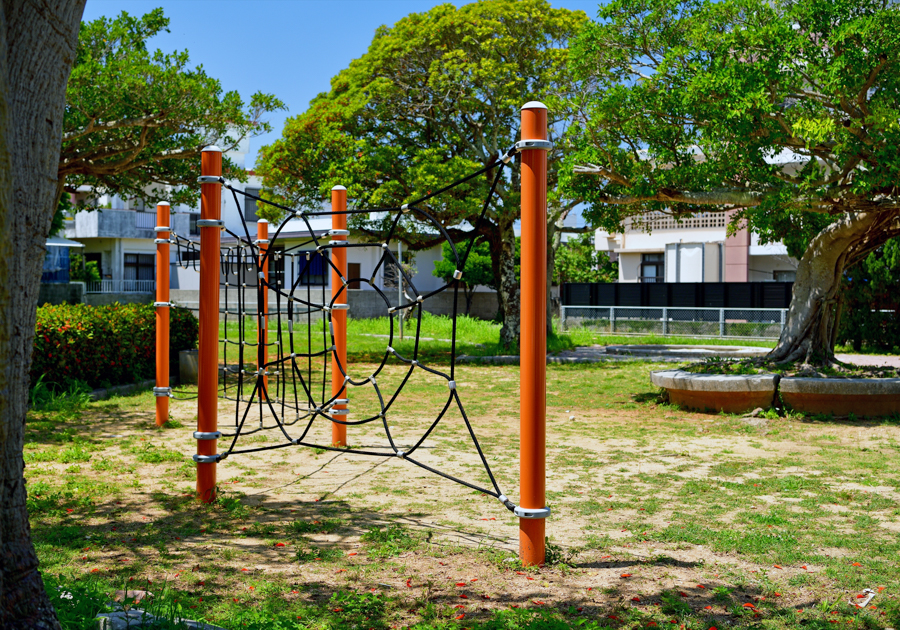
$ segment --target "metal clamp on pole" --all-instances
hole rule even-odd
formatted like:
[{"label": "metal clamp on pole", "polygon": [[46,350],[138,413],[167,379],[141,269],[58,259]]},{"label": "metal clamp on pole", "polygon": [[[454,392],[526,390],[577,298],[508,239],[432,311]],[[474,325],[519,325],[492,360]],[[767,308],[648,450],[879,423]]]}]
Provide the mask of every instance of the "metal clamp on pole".
[{"label": "metal clamp on pole", "polygon": [[349,304],[335,304],[331,306],[332,310],[349,310]]},{"label": "metal clamp on pole", "polygon": [[162,307],[166,308],[170,307],[175,306],[173,303],[169,302],[154,302],[153,305],[155,307]]},{"label": "metal clamp on pole", "polygon": [[156,226],[153,231],[157,233],[162,232],[169,232],[173,229],[169,226]]},{"label": "metal clamp on pole", "polygon": [[196,226],[200,228],[207,227],[217,227],[224,230],[225,225],[223,220],[217,219],[200,219],[196,221]]},{"label": "metal clamp on pole", "polygon": [[329,236],[349,236],[350,233],[349,230],[343,229],[331,229],[327,231]]},{"label": "metal clamp on pole", "polygon": [[171,239],[156,238],[158,239],[154,239],[154,243],[157,244],[167,244],[171,243]]},{"label": "metal clamp on pole", "polygon": [[531,509],[532,508],[524,508],[517,506],[513,509],[515,515],[521,518],[530,519],[545,519],[549,517],[552,511],[548,507]]},{"label": "metal clamp on pole", "polygon": [[340,415],[344,415],[345,416],[350,414],[350,411],[347,409],[331,409],[329,413],[336,416]]},{"label": "metal clamp on pole", "polygon": [[195,431],[193,434],[193,438],[197,440],[216,440],[220,438],[222,434],[218,431],[212,432],[203,432]]},{"label": "metal clamp on pole", "polygon": [[159,397],[167,397],[171,396],[171,387],[154,387],[153,390],[154,396]]},{"label": "metal clamp on pole", "polygon": [[225,180],[222,176],[206,175],[202,175],[197,179],[198,183],[203,184],[225,184]]},{"label": "metal clamp on pole", "polygon": [[201,464],[205,464],[216,463],[225,459],[227,456],[226,454],[202,455],[194,454],[192,457],[195,462]]},{"label": "metal clamp on pole", "polygon": [[529,140],[520,140],[514,146],[520,151],[528,149],[551,150],[553,149],[553,144],[550,140],[534,139]]}]

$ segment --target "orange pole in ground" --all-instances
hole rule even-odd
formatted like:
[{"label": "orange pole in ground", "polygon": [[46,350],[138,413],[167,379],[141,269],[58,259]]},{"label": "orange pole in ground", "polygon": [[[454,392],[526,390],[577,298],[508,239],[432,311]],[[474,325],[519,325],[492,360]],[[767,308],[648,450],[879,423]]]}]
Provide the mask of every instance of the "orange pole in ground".
[{"label": "orange pole in ground", "polygon": [[169,298],[169,268],[170,247],[168,240],[170,236],[170,203],[160,201],[157,205],[157,228],[168,228],[156,231],[157,258],[156,263],[156,368],[156,426],[161,426],[167,422],[169,413],[169,331],[170,321]]},{"label": "orange pole in ground", "polygon": [[[346,340],[347,326],[347,289],[343,290],[337,298],[333,298],[341,288],[347,275],[347,248],[336,247],[331,249],[333,267],[331,273],[332,309],[331,316],[334,338],[335,350],[332,354],[332,396],[341,399],[348,398],[348,391],[344,383],[344,376],[338,366],[338,360],[347,372],[347,344]],[[347,214],[332,214],[332,228],[345,233],[332,233],[332,241],[347,241]],[[335,186],[332,190],[332,211],[337,213],[346,212],[347,192],[344,186]],[[332,446],[347,446],[347,425],[332,423]],[[343,413],[333,413],[331,417],[346,420],[347,404],[338,404],[333,407],[333,412],[345,411]]]},{"label": "orange pole in ground", "polygon": [[[198,378],[198,414],[197,433],[202,434],[215,434],[217,430],[218,380],[219,360],[219,300],[220,278],[220,226],[215,224],[221,220],[221,183],[201,183],[200,272]],[[197,495],[199,500],[210,504],[216,497],[216,464],[215,459],[217,443],[215,439],[197,439]],[[203,150],[201,157],[201,176],[220,177],[222,172],[222,157],[220,148],[212,146]]]},{"label": "orange pole in ground", "polygon": [[[261,289],[261,306],[262,317],[258,324],[258,350],[258,369],[264,370],[268,360],[267,344],[268,340],[268,285]],[[268,282],[268,274],[269,262],[265,255],[268,249],[268,221],[260,218],[257,229],[257,241],[259,249],[259,264],[262,277],[259,281],[261,287]],[[263,374],[262,381],[265,393],[261,389],[260,394],[261,400],[265,400],[268,396],[268,380],[267,375]]]},{"label": "orange pole in ground", "polygon": [[[545,509],[546,377],[546,315],[547,233],[546,188],[547,154],[545,148],[523,148],[521,152],[521,276],[520,371],[520,506],[524,511]],[[520,558],[525,565],[542,565],[545,559],[545,518],[520,518]],[[523,143],[527,140],[547,140],[547,109],[542,103],[528,102],[521,111],[521,136]]]}]

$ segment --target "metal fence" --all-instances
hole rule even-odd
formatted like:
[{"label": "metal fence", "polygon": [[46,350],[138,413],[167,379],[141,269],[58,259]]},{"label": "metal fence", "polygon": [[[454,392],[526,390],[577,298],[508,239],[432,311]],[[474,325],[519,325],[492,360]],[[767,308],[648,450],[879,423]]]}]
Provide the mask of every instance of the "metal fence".
[{"label": "metal fence", "polygon": [[561,306],[561,326],[563,330],[581,327],[617,334],[647,334],[713,337],[762,338],[779,338],[786,319],[787,309],[739,308],[630,307],[614,306]]},{"label": "metal fence", "polygon": [[86,293],[154,293],[156,285],[155,280],[124,280],[104,279],[98,282],[86,282]]}]

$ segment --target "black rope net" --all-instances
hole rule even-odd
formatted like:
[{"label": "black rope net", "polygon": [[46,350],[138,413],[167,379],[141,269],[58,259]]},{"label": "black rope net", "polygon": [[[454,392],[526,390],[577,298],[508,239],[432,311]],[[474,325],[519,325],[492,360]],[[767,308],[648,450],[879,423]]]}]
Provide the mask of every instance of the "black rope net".
[{"label": "black rope net", "polygon": [[[244,226],[244,235],[225,230],[228,237],[221,247],[220,344],[219,397],[235,403],[230,431],[220,417],[221,438],[229,444],[218,458],[297,446],[379,457],[398,457],[441,477],[499,499],[510,510],[517,508],[502,492],[479,442],[456,387],[457,306],[463,271],[480,225],[490,207],[505,168],[519,150],[515,146],[480,169],[440,189],[400,207],[347,209],[345,215],[383,213],[390,218],[390,226],[379,243],[351,243],[345,240],[330,240],[333,231],[314,230],[310,220],[335,215],[336,211],[301,211],[237,189],[220,177],[220,182],[232,195]],[[378,366],[363,378],[354,378],[350,366],[341,364],[336,350],[332,320],[336,300],[353,283],[366,283],[383,301],[390,328],[386,345]],[[404,214],[413,214],[416,219],[438,231],[450,246],[458,269],[452,281],[433,291],[421,293],[390,247]],[[458,411],[491,486],[484,487],[425,464],[416,454],[453,408]],[[442,224],[425,209],[425,203],[493,170],[491,185],[465,250],[458,249]],[[422,370],[445,384],[445,397],[440,410],[416,439],[400,440],[391,422],[392,409],[416,370]],[[428,299],[447,291],[453,292],[449,367],[447,371],[427,365],[419,356],[423,306]],[[323,439],[333,423],[354,426],[378,423],[386,439],[382,446],[338,447]],[[381,253],[369,278],[350,277],[336,267],[328,253],[337,248],[379,248]],[[272,205],[287,215],[265,244],[254,239],[247,231],[244,210],[249,199],[257,205]],[[394,306],[374,279],[386,266],[397,272],[406,286],[405,301]],[[199,243],[172,232],[169,240],[175,247],[177,264],[199,271]],[[405,355],[393,348],[395,333],[394,313],[408,316],[415,328],[413,351]],[[282,250],[273,247],[290,219],[302,219],[309,237]],[[351,412],[333,408],[337,405],[356,409],[357,392],[367,389],[371,408],[364,418],[350,420]],[[380,377],[389,363],[406,369],[397,386],[383,386]],[[241,445],[242,439],[263,432],[281,436],[278,443],[259,446]],[[344,383],[340,393],[332,396],[330,376],[332,357],[336,362]],[[328,296],[326,278],[333,269],[342,281]],[[286,269],[294,270],[292,282],[283,285]],[[263,308],[265,292],[269,295],[268,309]],[[310,277],[323,278],[317,285],[309,281]],[[189,399],[173,392],[171,398]]]}]

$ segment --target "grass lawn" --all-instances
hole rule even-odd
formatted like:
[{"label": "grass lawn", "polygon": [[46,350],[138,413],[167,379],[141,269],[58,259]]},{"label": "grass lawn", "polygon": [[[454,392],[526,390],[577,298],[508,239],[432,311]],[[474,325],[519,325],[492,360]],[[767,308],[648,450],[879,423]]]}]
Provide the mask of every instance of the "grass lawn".
[{"label": "grass lawn", "polygon": [[[149,393],[72,406],[64,401],[29,413],[25,453],[32,530],[46,582],[67,628],[92,628],[92,617],[117,590],[142,589],[154,593],[142,606],[171,617],[200,618],[227,628],[496,628],[773,628],[884,628],[900,626],[900,472],[891,464],[900,454],[900,425],[868,418],[852,423],[825,418],[773,417],[754,427],[733,416],[690,413],[659,402],[647,374],[660,366],[645,362],[547,366],[549,561],[545,568],[522,568],[515,559],[518,520],[495,500],[394,458],[368,458],[296,447],[232,456],[219,464],[220,501],[210,506],[194,502],[195,401],[172,401],[172,420],[163,430],[154,428],[154,397]],[[466,365],[457,368],[458,391],[500,486],[514,501],[518,496],[518,367]],[[421,450],[424,463],[482,485],[487,480],[457,411],[453,407]],[[447,387],[420,369],[392,406],[389,425],[400,444],[420,436],[446,400]],[[379,326],[351,320],[351,370],[367,375],[385,342]],[[348,430],[353,446],[384,445],[384,428],[369,424]],[[375,404],[370,388],[351,392],[351,411],[363,415]],[[404,368],[390,362],[378,382],[388,388],[402,379]],[[249,447],[277,444],[280,440],[263,432],[244,438]],[[465,352],[493,343],[470,331]],[[225,431],[235,412],[223,400],[219,423]],[[438,365],[445,351],[426,343],[423,351]],[[853,605],[868,587],[876,596],[865,609]],[[440,338],[447,332],[434,320],[424,336]]]}]

